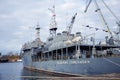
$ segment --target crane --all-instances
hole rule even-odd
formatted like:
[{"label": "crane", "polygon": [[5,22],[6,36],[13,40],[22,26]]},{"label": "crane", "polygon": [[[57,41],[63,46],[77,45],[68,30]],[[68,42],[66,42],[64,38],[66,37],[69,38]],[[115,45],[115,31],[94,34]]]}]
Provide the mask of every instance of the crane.
[{"label": "crane", "polygon": [[69,34],[70,34],[75,20],[77,13],[75,13],[75,14],[72,18],[70,23],[66,28],[66,29],[68,33]]},{"label": "crane", "polygon": [[93,0],[90,0],[87,5],[85,10],[83,11],[86,13],[88,9],[88,8],[90,5],[92,1]]},{"label": "crane", "polygon": [[102,19],[104,25],[106,26],[111,37],[113,37],[112,33],[104,17],[99,6],[98,5],[97,1],[96,0],[89,0],[89,2],[87,6],[86,7],[86,8],[84,12],[86,13],[88,9],[88,8],[90,5],[92,1],[94,1],[95,5],[97,9],[96,11],[95,9],[95,12],[99,12],[100,15]]}]

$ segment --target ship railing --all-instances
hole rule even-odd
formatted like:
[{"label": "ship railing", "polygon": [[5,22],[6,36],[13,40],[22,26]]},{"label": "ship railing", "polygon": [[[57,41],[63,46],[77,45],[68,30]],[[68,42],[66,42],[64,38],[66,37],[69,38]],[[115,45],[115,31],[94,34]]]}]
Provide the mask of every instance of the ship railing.
[{"label": "ship railing", "polygon": [[[73,59],[77,59],[74,57],[76,52],[75,50],[77,49],[75,49],[76,45],[74,44],[75,45],[70,46],[72,45],[69,45],[66,47],[61,48],[52,50],[50,51],[45,51],[43,52],[41,57],[35,57],[35,61],[39,61],[37,60],[41,61],[56,60],[60,60]],[[97,53],[92,56],[96,57],[107,57],[112,56],[114,55],[110,53],[112,52],[108,52],[106,51],[112,49],[108,47],[112,47],[114,48],[114,46],[109,46],[103,45],[105,46],[98,45],[96,46],[95,44],[95,47],[101,48],[95,51],[97,52],[94,53]],[[80,50],[82,54],[83,55],[79,58],[84,58],[85,55],[85,58],[91,58],[92,57],[91,51],[92,53],[92,45],[84,45],[79,43],[80,45],[79,44],[81,50],[81,46],[88,46],[89,49],[83,50],[82,51]],[[68,51],[72,49],[73,49],[72,51]],[[107,46],[109,49],[106,48]],[[74,48],[69,48],[72,47]],[[105,47],[106,49],[104,49]],[[84,52],[84,56],[83,54]]]}]

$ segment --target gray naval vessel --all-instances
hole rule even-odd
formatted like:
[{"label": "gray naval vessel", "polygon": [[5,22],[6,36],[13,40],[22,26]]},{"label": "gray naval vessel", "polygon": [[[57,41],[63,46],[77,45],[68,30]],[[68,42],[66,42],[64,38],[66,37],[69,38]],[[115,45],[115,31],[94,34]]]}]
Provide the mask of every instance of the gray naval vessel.
[{"label": "gray naval vessel", "polygon": [[[70,75],[94,75],[105,74],[120,73],[120,42],[119,40],[115,40],[113,36],[112,35],[108,37],[107,35],[104,40],[104,41],[97,42],[97,45],[95,41],[96,41],[94,37],[91,37],[88,42],[88,39],[80,32],[76,32],[76,34],[71,34],[71,32],[75,18],[77,15],[77,13],[73,16],[71,20],[70,25],[68,25],[66,31],[64,31],[61,33],[56,33],[57,29],[56,25],[57,25],[56,21],[55,20],[56,16],[55,11],[55,6],[52,7],[54,8],[49,10],[53,13],[52,17],[52,21],[50,25],[50,36],[48,37],[46,42],[41,41],[40,36],[39,38],[40,28],[38,24],[36,28],[37,33],[37,37],[34,41],[30,42],[24,44],[21,51],[22,58],[24,67],[30,69],[38,70],[47,72],[54,73]],[[85,26],[88,27],[89,27],[89,25]],[[109,30],[110,34],[112,33]],[[120,23],[119,26],[120,28]],[[118,35],[120,32],[120,30],[119,32]]]}]

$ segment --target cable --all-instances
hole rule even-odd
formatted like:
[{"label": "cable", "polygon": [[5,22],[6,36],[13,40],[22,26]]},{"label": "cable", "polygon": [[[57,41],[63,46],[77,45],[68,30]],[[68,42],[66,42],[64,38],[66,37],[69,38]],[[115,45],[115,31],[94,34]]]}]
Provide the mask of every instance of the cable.
[{"label": "cable", "polygon": [[119,22],[120,21],[116,15],[114,13],[108,6],[104,1],[105,0],[102,0],[103,4],[107,7],[105,8],[109,8],[108,9],[112,14],[118,21]]}]

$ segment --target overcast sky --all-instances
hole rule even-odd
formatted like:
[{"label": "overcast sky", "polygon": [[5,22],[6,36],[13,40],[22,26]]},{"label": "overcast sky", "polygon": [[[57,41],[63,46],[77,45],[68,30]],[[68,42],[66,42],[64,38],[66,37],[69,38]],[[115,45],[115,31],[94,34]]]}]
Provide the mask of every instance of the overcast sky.
[{"label": "overcast sky", "polygon": [[[45,42],[47,37],[49,36],[49,26],[51,19],[51,12],[47,9],[52,7],[54,3],[56,7],[56,19],[58,27],[57,33],[58,32],[64,31],[66,27],[70,22],[71,18],[77,11],[77,14],[75,22],[73,26],[72,33],[79,32],[77,31],[82,32],[83,36],[88,35],[92,33],[96,33],[95,36],[97,38],[102,38],[106,35],[109,35],[101,30],[97,31],[94,30],[96,29],[91,29],[87,28],[84,26],[82,25],[88,25],[102,29],[107,29],[103,24],[103,23],[98,13],[95,12],[96,8],[93,2],[91,4],[88,9],[87,13],[84,13],[85,7],[88,0],[45,0],[0,0],[0,52],[2,52],[4,54],[11,51],[16,52],[20,52],[21,47],[24,43],[29,41],[29,42],[35,39],[35,31],[32,27],[36,26],[39,21],[40,27],[42,27],[40,36],[42,41],[44,41]],[[107,9],[103,4],[101,0],[97,0],[100,7],[110,28],[110,29],[114,31],[117,25],[115,23],[116,20]],[[116,14],[119,19],[120,17],[120,0],[104,0],[115,14]]]}]

